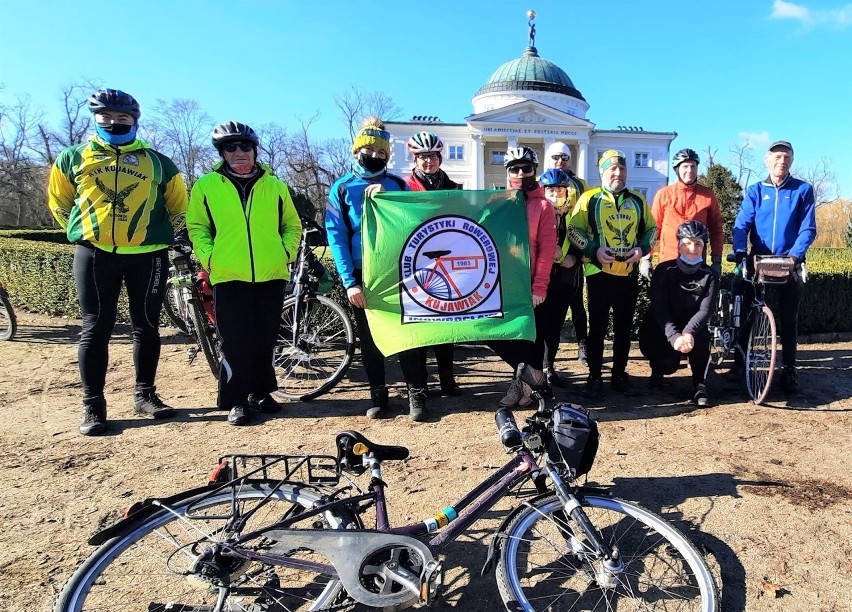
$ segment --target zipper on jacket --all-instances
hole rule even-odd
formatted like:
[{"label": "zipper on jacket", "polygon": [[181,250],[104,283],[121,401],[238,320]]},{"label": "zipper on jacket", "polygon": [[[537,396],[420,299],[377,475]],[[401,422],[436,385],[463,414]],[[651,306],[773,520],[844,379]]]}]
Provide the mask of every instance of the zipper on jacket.
[{"label": "zipper on jacket", "polygon": [[[119,162],[121,153],[119,147],[113,147],[116,152],[115,162],[114,185],[114,194],[118,195],[119,189],[118,181],[119,179]],[[116,217],[115,200],[112,203],[112,229],[113,253],[117,253],[117,247],[115,234],[116,230]]]},{"label": "zipper on jacket", "polygon": [[247,236],[248,242],[252,284],[256,282],[255,266],[254,261],[250,222],[251,207],[252,203],[251,198],[251,193],[249,190],[245,195],[245,203],[244,214],[246,221]]}]

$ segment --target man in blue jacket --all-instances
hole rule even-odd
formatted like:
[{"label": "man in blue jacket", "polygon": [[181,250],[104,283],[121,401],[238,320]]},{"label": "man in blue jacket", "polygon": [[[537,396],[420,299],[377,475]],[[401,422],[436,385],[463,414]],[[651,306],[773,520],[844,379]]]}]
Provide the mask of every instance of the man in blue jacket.
[{"label": "man in blue jacket", "polygon": [[790,175],[794,156],[792,145],[786,141],[775,141],[769,148],[764,159],[770,175],[763,181],[750,186],[742,203],[733,227],[733,247],[739,262],[746,257],[747,243],[752,244],[749,256],[760,255],[790,256],[796,266],[786,283],[779,286],[779,313],[783,371],[782,385],[785,392],[793,394],[799,391],[796,368],[796,346],[798,313],[803,294],[806,275],[804,264],[806,253],[816,236],[815,201],[813,186]]}]

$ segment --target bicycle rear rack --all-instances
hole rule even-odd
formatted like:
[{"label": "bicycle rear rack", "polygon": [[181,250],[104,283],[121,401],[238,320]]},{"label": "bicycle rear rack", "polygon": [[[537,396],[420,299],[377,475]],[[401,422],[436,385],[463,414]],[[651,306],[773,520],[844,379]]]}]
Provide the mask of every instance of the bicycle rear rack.
[{"label": "bicycle rear rack", "polygon": [[256,454],[228,454],[220,457],[219,461],[210,478],[210,484],[224,484],[237,481],[249,482],[258,481],[295,481],[317,485],[337,485],[340,480],[337,457],[326,455],[278,455]]}]

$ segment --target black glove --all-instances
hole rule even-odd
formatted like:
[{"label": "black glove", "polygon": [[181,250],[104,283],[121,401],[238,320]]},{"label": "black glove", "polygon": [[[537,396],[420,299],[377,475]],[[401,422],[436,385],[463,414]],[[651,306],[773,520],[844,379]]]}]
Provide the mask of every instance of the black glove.
[{"label": "black glove", "polygon": [[747,253],[745,252],[736,252],[735,257],[735,261],[737,265],[741,265],[747,258]]}]

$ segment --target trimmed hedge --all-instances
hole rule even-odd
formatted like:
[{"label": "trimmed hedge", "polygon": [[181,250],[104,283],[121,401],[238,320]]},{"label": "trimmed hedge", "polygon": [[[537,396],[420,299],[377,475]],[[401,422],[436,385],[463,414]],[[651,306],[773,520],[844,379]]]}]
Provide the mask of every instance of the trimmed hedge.
[{"label": "trimmed hedge", "polygon": [[[0,281],[8,287],[13,303],[26,310],[57,316],[80,317],[72,268],[74,247],[66,242],[64,234],[61,230],[0,230]],[[809,277],[799,319],[799,330],[801,334],[844,332],[852,331],[852,258],[852,249],[812,248],[807,255]],[[647,305],[647,284],[643,278],[636,318],[636,330]],[[130,320],[126,298],[123,291],[119,306],[119,319],[125,322]],[[347,304],[345,297],[338,283],[336,290],[342,304]],[[724,272],[727,276],[733,269],[733,264],[724,262]],[[323,263],[334,272],[326,253]]]}]

